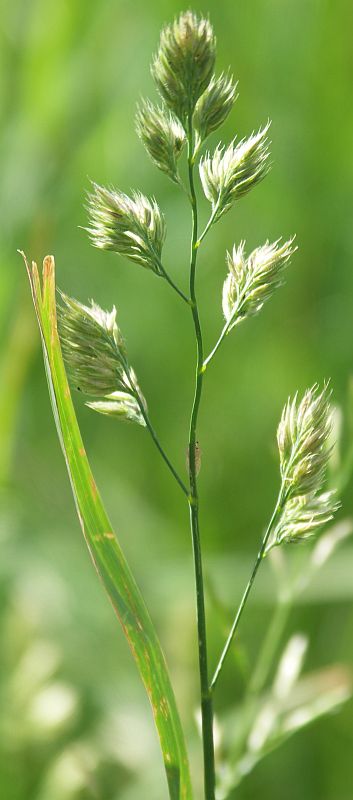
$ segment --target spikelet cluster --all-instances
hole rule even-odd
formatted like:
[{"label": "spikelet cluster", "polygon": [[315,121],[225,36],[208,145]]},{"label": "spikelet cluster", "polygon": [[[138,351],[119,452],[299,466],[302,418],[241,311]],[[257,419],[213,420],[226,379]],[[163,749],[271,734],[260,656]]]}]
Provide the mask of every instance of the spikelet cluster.
[{"label": "spikelet cluster", "polygon": [[212,27],[207,19],[201,18],[191,11],[183,13],[171,24],[162,29],[158,51],[153,60],[151,70],[157,88],[161,96],[167,105],[177,116],[184,125],[188,115],[193,113],[196,103],[210,82],[214,67],[216,52],[216,42]]},{"label": "spikelet cluster", "polygon": [[110,250],[120,254],[160,275],[160,261],[162,249],[166,233],[166,227],[164,217],[154,199],[149,199],[140,193],[134,192],[131,197],[117,190],[110,190],[93,183],[94,191],[88,196],[89,226],[87,230],[93,245],[104,250]]},{"label": "spikelet cluster", "polygon": [[146,424],[138,404],[135,398],[127,392],[122,392],[116,391],[109,395],[107,395],[105,401],[91,401],[86,403],[87,406],[93,410],[104,415],[112,417],[119,420],[135,422],[144,427]]},{"label": "spikelet cluster", "polygon": [[283,273],[295,249],[293,245],[293,239],[291,239],[281,245],[279,240],[271,244],[267,241],[263,246],[256,248],[247,258],[245,254],[245,242],[241,242],[238,248],[234,247],[232,253],[227,252],[226,258],[228,269],[228,274],[223,287],[222,304],[224,316],[229,325],[229,331],[242,320],[257,313],[262,307],[265,302],[283,282]]},{"label": "spikelet cluster", "polygon": [[247,139],[243,139],[236,145],[235,140],[225,149],[220,144],[211,156],[209,152],[201,159],[199,167],[201,181],[205,195],[212,204],[214,215],[213,221],[215,222],[232,207],[234,202],[262,180],[268,172],[268,158],[269,154],[267,133],[269,128],[269,123],[264,128],[253,134]]},{"label": "spikelet cluster", "polygon": [[275,530],[270,546],[284,542],[298,542],[313,536],[317,529],[330,520],[338,507],[334,492],[324,490],[324,486],[331,449],[329,443],[332,426],[332,410],[330,404],[330,392],[326,384],[321,391],[316,384],[305,392],[301,401],[295,396],[293,400],[289,399],[283,411],[277,434],[284,501],[280,518]]},{"label": "spikelet cluster", "polygon": [[278,526],[275,533],[277,545],[283,542],[292,543],[296,543],[304,541],[315,535],[318,530],[332,519],[334,514],[339,507],[339,503],[335,500],[333,492],[327,491],[317,495],[312,494],[303,496],[299,496],[287,501]]},{"label": "spikelet cluster", "polygon": [[89,307],[61,292],[62,303],[58,308],[59,335],[64,358],[66,362],[71,381],[78,390],[95,397],[105,397],[104,401],[87,403],[91,408],[106,414],[136,421],[140,424],[145,424],[136,396],[138,395],[145,407],[145,402],[139,389],[135,375],[128,363],[125,344],[117,324],[115,307],[109,312],[105,311],[92,301]]},{"label": "spikelet cluster", "polygon": [[232,77],[223,73],[217,78],[213,75],[209,85],[197,102],[193,118],[193,122],[196,134],[195,141],[195,154],[196,154],[202,142],[214,131],[223,124],[232,109],[237,96],[236,92],[237,86]]},{"label": "spikelet cluster", "polygon": [[177,163],[186,141],[185,131],[179,120],[166,108],[154,105],[147,100],[142,102],[137,111],[136,118],[136,129],[139,137],[146,149],[154,164],[171,178],[174,182],[178,182],[178,174]]}]

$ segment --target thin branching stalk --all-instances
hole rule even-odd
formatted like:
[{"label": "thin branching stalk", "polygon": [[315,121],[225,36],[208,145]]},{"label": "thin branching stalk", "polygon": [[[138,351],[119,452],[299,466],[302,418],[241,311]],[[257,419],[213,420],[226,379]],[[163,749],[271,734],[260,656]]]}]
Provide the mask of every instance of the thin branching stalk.
[{"label": "thin branching stalk", "polygon": [[189,490],[182,480],[162,446],[160,442],[157,434],[153,427],[148,414],[138,392],[134,391],[134,395],[147,428],[162,458],[184,494],[188,497],[189,495]]},{"label": "thin branching stalk", "polygon": [[204,229],[200,235],[197,241],[197,245],[199,246],[202,242],[206,236],[213,224],[217,215],[219,208],[219,200],[215,205],[215,206]]},{"label": "thin branching stalk", "polygon": [[195,389],[190,425],[188,450],[189,456],[190,504],[190,520],[193,549],[196,591],[199,663],[201,698],[201,705],[204,771],[204,782],[205,800],[214,800],[215,794],[215,766],[213,732],[213,713],[212,694],[209,687],[206,624],[202,562],[199,522],[199,502],[198,498],[196,452],[198,412],[202,393],[203,372],[202,368],[203,360],[203,342],[195,288],[196,268],[198,245],[198,224],[197,201],[195,192],[193,170],[193,137],[192,116],[190,112],[189,117],[188,146],[188,169],[191,201],[192,207],[192,233],[190,271],[190,293],[192,313],[197,346],[197,355]]},{"label": "thin branching stalk", "polygon": [[163,276],[169,284],[182,299],[189,305],[190,305],[190,300],[183,292],[175,283],[169,275],[165,269],[161,261],[158,261],[160,271]]},{"label": "thin branching stalk", "polygon": [[205,371],[208,365],[218,350],[227,334],[231,324],[231,321],[227,321],[224,326],[218,339],[215,345],[203,363],[203,371]]},{"label": "thin branching stalk", "polygon": [[227,655],[232,644],[252,587],[260,565],[265,555],[267,545],[275,525],[283,509],[285,498],[285,491],[282,486],[274,511],[264,536],[254,564],[252,572],[244,592],[233,623],[211,682],[211,689],[214,690],[222,670]]},{"label": "thin branching stalk", "polygon": [[153,427],[150,421],[149,417],[143,409],[142,404],[138,401],[141,413],[145,420],[146,425],[153,440],[162,458],[168,467],[171,473],[175,479],[177,483],[183,492],[188,498],[189,495],[189,490],[180,477],[170,460],[163,448]]}]

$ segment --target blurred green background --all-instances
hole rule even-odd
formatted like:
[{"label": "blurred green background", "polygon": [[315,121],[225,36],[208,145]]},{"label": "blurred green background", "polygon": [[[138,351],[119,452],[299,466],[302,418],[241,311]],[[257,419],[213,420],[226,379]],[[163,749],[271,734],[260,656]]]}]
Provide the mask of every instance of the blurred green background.
[{"label": "blurred green background", "polygon": [[[156,98],[148,67],[163,24],[184,8],[174,1],[1,0],[0,94],[1,210],[0,357],[0,586],[1,662],[0,783],[3,800],[163,800],[166,790],[150,711],[124,639],[93,571],[81,536],[52,419],[36,327],[18,247],[39,262],[48,252],[56,255],[58,285],[85,303],[91,296],[105,308],[117,304],[119,320],[154,423],[181,472],[184,468],[195,353],[191,321],[184,306],[162,280],[117,256],[93,250],[80,226],[86,225],[85,196],[90,180],[155,194],[167,217],[168,233],[164,263],[180,285],[186,287],[190,222],[184,196],[150,163],[134,132],[134,108],[140,95]],[[269,177],[213,229],[199,258],[198,287],[206,347],[212,346],[221,325],[220,295],[225,272],[224,252],[243,237],[250,247],[296,232],[298,248],[286,283],[258,317],[242,325],[226,342],[206,377],[199,435],[203,458],[200,480],[202,538],[207,573],[230,611],[239,599],[264,525],[271,512],[279,480],[274,431],[288,394],[331,376],[335,402],[345,408],[353,354],[353,206],[352,0],[220,0],[192,6],[210,15],[218,38],[218,71],[230,66],[239,82],[239,99],[220,136],[247,135],[270,118],[273,166]],[[75,401],[89,457],[123,547],[144,592],[164,645],[189,741],[197,784],[200,754],[193,711],[198,705],[192,566],[187,513],[178,491],[144,430],[119,424],[89,412],[78,395]],[[242,800],[258,797],[276,800],[351,800],[353,793],[353,703],[349,702],[336,714],[320,720],[260,763],[233,796]],[[312,636],[305,668],[314,669],[337,661],[353,665],[353,545],[347,542],[292,614],[288,633],[299,629]],[[265,565],[240,634],[253,663],[269,619],[274,596],[270,567]],[[242,676],[230,662],[216,703],[219,712],[242,699]],[[223,640],[222,626],[210,600],[211,659],[214,664]],[[342,518],[353,513],[351,484],[345,492]],[[207,204],[200,196],[201,216],[207,217]]]}]

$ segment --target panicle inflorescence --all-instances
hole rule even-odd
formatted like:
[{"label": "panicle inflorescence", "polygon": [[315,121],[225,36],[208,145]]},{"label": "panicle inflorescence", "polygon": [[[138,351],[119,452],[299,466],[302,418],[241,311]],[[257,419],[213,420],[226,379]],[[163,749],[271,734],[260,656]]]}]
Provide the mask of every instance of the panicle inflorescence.
[{"label": "panicle inflorescence", "polygon": [[280,519],[275,531],[275,543],[280,544],[283,542],[292,543],[296,543],[304,541],[315,535],[318,530],[332,519],[334,514],[339,509],[339,504],[336,499],[333,491],[327,491],[317,495],[313,494],[298,496],[287,501]]},{"label": "panicle inflorescence", "polygon": [[166,108],[154,105],[149,100],[143,100],[138,108],[136,116],[136,128],[138,136],[144,145],[153,162],[157,167],[168,175],[174,182],[178,182],[178,175],[177,162],[182,151],[186,141],[186,137],[184,129],[177,117]]},{"label": "panicle inflorescence", "polygon": [[195,147],[194,156],[197,152],[202,142],[214,131],[223,124],[231,110],[237,97],[236,91],[238,83],[234,83],[233,78],[227,74],[222,73],[217,79],[214,74],[209,85],[199,99],[196,106],[193,118],[193,122],[195,130]]},{"label": "panicle inflorescence", "polygon": [[158,51],[152,62],[151,69],[158,91],[168,106],[177,116],[184,126],[188,115],[193,113],[197,101],[210,82],[214,67],[216,52],[216,41],[211,24],[207,19],[198,17],[195,13],[188,11],[183,13],[171,24],[162,29]]},{"label": "panicle inflorescence", "polygon": [[88,196],[88,208],[90,220],[90,225],[87,229],[93,245],[99,248],[116,252],[161,275],[160,261],[162,249],[166,233],[166,227],[164,217],[154,199],[149,199],[140,193],[134,192],[131,197],[118,190],[110,190],[93,183],[94,192]]},{"label": "panicle inflorescence", "polygon": [[87,406],[101,414],[125,421],[135,422],[143,426],[146,426],[146,422],[142,415],[140,408],[135,397],[127,392],[116,391],[106,396],[105,401],[91,401],[86,403]]},{"label": "panicle inflorescence", "polygon": [[291,542],[301,541],[313,535],[319,527],[330,520],[338,507],[334,491],[323,491],[329,461],[331,453],[330,440],[332,425],[332,411],[330,403],[330,392],[326,384],[322,390],[316,384],[305,392],[301,401],[295,396],[293,400],[289,399],[283,411],[277,434],[282,482],[282,491],[283,499],[280,516],[268,549],[275,544],[279,544],[284,541]]},{"label": "panicle inflorescence", "polygon": [[283,282],[283,271],[287,267],[294,250],[293,238],[282,244],[278,240],[271,244],[267,241],[263,246],[257,248],[246,258],[245,253],[245,242],[241,242],[238,248],[234,247],[232,253],[227,252],[226,258],[228,269],[228,274],[223,287],[222,305],[225,318],[229,325],[228,331],[246,317],[254,315],[260,310],[265,302]]},{"label": "panicle inflorescence", "polygon": [[115,307],[109,312],[102,310],[93,300],[90,306],[86,306],[61,292],[62,303],[58,308],[58,318],[61,346],[71,380],[76,388],[86,394],[97,397],[103,397],[107,400],[86,404],[100,412],[127,419],[132,419],[143,425],[145,424],[137,398],[138,397],[145,408],[145,402],[138,386],[135,374],[128,363],[125,343],[116,322],[116,311]]},{"label": "panicle inflorescence", "polygon": [[208,153],[201,159],[199,167],[201,180],[205,195],[212,204],[213,214],[213,222],[217,221],[222,215],[228,211],[236,200],[241,197],[264,178],[268,171],[269,144],[267,134],[269,127],[269,122],[264,128],[253,134],[247,139],[243,139],[236,145],[234,139],[225,150],[223,145],[218,145],[212,156]]},{"label": "panicle inflorescence", "polygon": [[[175,182],[179,182],[178,160],[188,140],[189,169],[193,165],[200,147],[207,137],[225,121],[236,100],[237,85],[227,72],[215,77],[216,39],[208,20],[188,10],[162,30],[158,50],[151,67],[153,77],[163,101],[161,106],[142,99],[136,114],[136,130],[153,162]],[[316,384],[305,393],[301,401],[289,400],[284,410],[278,432],[282,485],[275,525],[266,549],[283,541],[296,541],[306,538],[331,517],[337,506],[333,493],[323,489],[330,448],[331,413],[327,386],[320,392]],[[115,320],[115,308],[109,315],[93,304],[90,309],[64,297],[64,309],[61,313],[61,332],[64,350],[76,384],[84,391],[105,399],[89,403],[90,407],[103,413],[137,420],[143,424],[145,403],[127,359],[123,341]],[[95,246],[119,253],[166,278],[183,297],[188,300],[169,278],[161,261],[166,229],[164,218],[155,200],[136,192],[129,196],[120,191],[93,184],[93,192],[89,195],[90,237]],[[287,241],[266,242],[246,256],[244,242],[226,254],[228,273],[223,287],[222,306],[226,323],[216,346],[204,363],[206,365],[227,333],[242,320],[257,313],[282,283],[284,272],[295,249],[292,238]],[[208,151],[198,164],[204,194],[212,205],[211,216],[197,244],[201,242],[212,224],[221,218],[235,202],[261,181],[269,170],[269,123],[239,142],[235,139],[227,146],[219,144],[212,154]]]},{"label": "panicle inflorescence", "polygon": [[326,384],[320,392],[316,384],[305,391],[303,398],[299,402],[296,395],[293,400],[289,399],[283,411],[277,434],[277,438],[280,457],[281,474],[285,481],[290,496],[301,495],[318,489],[322,483],[330,455],[330,451],[327,445],[330,436],[332,424],[332,415],[330,401],[331,392]]}]

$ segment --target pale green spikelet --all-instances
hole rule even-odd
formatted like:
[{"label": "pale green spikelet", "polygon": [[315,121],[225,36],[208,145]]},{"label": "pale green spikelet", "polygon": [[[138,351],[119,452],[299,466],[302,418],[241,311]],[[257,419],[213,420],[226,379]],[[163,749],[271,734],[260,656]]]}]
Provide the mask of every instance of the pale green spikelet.
[{"label": "pale green spikelet", "polygon": [[197,101],[210,82],[214,67],[216,52],[216,42],[212,27],[208,20],[198,16],[190,10],[183,13],[171,24],[162,29],[158,51],[153,60],[151,69],[158,91],[168,106],[177,116],[184,126],[188,115],[193,113]]},{"label": "pale green spikelet", "polygon": [[114,392],[110,395],[107,395],[106,399],[102,401],[87,402],[86,405],[93,410],[104,415],[114,417],[123,421],[129,421],[136,422],[142,426],[146,426],[146,423],[141,413],[137,400],[127,392]]},{"label": "pale green spikelet", "polygon": [[313,536],[319,528],[331,520],[339,506],[334,491],[325,491],[324,488],[331,451],[330,441],[332,426],[332,410],[330,402],[330,392],[326,384],[322,390],[316,384],[305,391],[303,398],[299,402],[296,394],[293,400],[289,399],[283,410],[277,434],[282,482],[282,495],[281,512],[267,547],[267,552],[272,547],[283,542],[300,542]]},{"label": "pale green spikelet", "polygon": [[161,254],[166,232],[166,227],[164,217],[154,199],[149,199],[140,193],[134,192],[131,197],[117,190],[110,190],[93,183],[94,192],[88,196],[88,206],[90,226],[86,229],[94,246],[106,250],[110,250],[122,255],[146,268],[150,269],[157,274],[161,275],[160,262]]},{"label": "pale green spikelet", "polygon": [[301,542],[313,537],[321,527],[330,521],[339,506],[333,491],[327,491],[317,495],[312,493],[307,495],[294,497],[286,502],[280,521],[274,532],[276,544],[281,544],[282,542],[293,543]]},{"label": "pale green spikelet", "polygon": [[277,437],[280,459],[281,472],[286,484],[286,493],[292,497],[305,494],[312,491],[317,492],[321,485],[327,468],[330,455],[330,450],[327,445],[330,436],[332,425],[332,417],[331,406],[329,401],[331,392],[326,384],[320,392],[316,384],[305,391],[303,398],[299,402],[296,395],[293,400],[289,399],[283,411],[277,433]]},{"label": "pale green spikelet", "polygon": [[126,352],[125,345],[116,322],[116,310],[114,306],[111,312],[104,311],[92,301],[91,306],[87,306],[61,292],[62,303],[58,309],[59,328],[61,344],[64,357],[67,363],[72,381],[77,388],[84,393],[99,396],[104,396],[114,391],[124,383]]},{"label": "pale green spikelet", "polygon": [[[137,383],[135,374],[128,363],[125,343],[116,322],[116,311],[115,307],[109,312],[102,310],[93,300],[90,306],[86,306],[61,292],[62,303],[58,308],[59,331],[62,350],[72,384],[80,391],[91,396],[106,398],[110,402],[120,403],[120,416],[145,424],[140,410],[137,397],[145,409],[146,404]],[[98,403],[98,409],[95,403],[86,405],[101,411],[105,403]],[[119,416],[115,408],[115,416]],[[104,413],[109,413],[107,409]]]},{"label": "pale green spikelet", "polygon": [[237,85],[229,75],[223,73],[217,78],[213,75],[209,85],[197,102],[193,118],[196,136],[195,137],[195,156],[201,144],[211,133],[220,127],[226,119],[230,112],[234,104],[237,97],[236,91]]},{"label": "pale green spikelet", "polygon": [[185,132],[179,120],[168,109],[154,105],[149,100],[144,100],[138,108],[136,116],[136,127],[137,133],[153,162],[157,167],[168,175],[174,182],[178,182],[178,176],[177,163],[186,141]]},{"label": "pale green spikelet", "polygon": [[246,258],[245,253],[245,242],[241,242],[238,248],[234,247],[232,253],[227,252],[226,258],[228,269],[228,274],[223,287],[222,304],[224,316],[229,325],[228,330],[231,330],[234,326],[247,317],[257,314],[265,302],[283,282],[283,274],[295,249],[292,238],[280,245],[280,239],[271,244],[267,241],[263,246],[257,248]]},{"label": "pale green spikelet", "polygon": [[243,139],[236,145],[234,139],[225,150],[223,145],[218,145],[212,156],[208,153],[202,158],[199,165],[200,177],[205,195],[212,204],[213,215],[213,222],[215,222],[232,207],[233,203],[261,181],[266,175],[269,169],[268,165],[269,145],[267,134],[269,127],[269,122],[264,128],[253,134],[247,139]]}]

